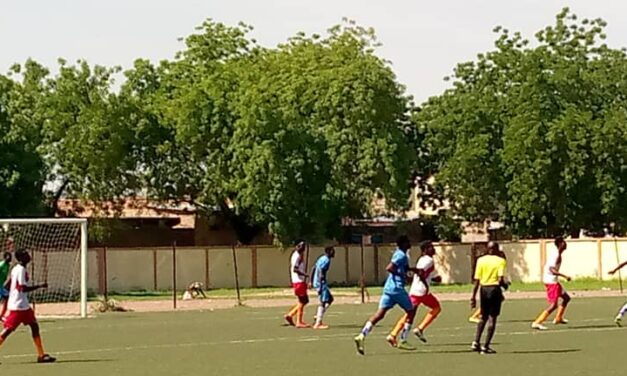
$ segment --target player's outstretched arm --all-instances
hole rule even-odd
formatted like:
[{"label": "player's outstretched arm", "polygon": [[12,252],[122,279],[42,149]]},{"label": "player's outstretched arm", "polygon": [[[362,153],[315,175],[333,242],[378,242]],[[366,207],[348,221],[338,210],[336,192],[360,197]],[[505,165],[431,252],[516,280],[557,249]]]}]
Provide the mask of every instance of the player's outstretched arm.
[{"label": "player's outstretched arm", "polygon": [[617,266],[617,267],[607,273],[611,275],[612,275],[616,272],[621,269],[625,266],[627,265],[627,261],[625,261]]},{"label": "player's outstretched arm", "polygon": [[557,268],[553,267],[550,268],[551,273],[558,277],[561,277],[567,280],[567,281],[571,281],[572,278],[571,277],[560,272],[559,271]]},{"label": "player's outstretched arm", "polygon": [[29,286],[24,286],[22,287],[22,291],[27,293],[33,291],[43,288],[47,288],[48,286],[47,282],[42,284],[40,284]]}]

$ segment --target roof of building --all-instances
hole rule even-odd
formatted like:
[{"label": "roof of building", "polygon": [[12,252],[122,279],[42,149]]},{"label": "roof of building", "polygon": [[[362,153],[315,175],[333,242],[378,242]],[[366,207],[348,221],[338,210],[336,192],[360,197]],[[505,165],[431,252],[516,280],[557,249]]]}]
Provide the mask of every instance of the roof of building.
[{"label": "roof of building", "polygon": [[75,199],[62,199],[58,201],[57,217],[64,217],[97,218],[115,218],[132,220],[143,219],[153,219],[166,218],[179,219],[178,223],[173,228],[195,228],[196,209],[193,204],[185,201],[178,202],[172,201],[162,201],[162,202],[150,200],[144,197],[129,197],[118,201],[113,201],[97,202]]}]

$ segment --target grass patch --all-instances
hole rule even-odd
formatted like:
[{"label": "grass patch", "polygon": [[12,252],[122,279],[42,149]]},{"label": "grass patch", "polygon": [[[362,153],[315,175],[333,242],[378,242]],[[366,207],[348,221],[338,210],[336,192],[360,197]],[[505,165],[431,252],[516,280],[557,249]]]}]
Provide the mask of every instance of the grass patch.
[{"label": "grass patch", "polygon": [[[601,280],[590,278],[583,278],[563,283],[567,290],[576,291],[615,290],[619,290],[619,284],[618,280]],[[262,287],[258,288],[244,288],[240,290],[241,295],[243,299],[272,299],[283,298],[292,296],[292,289],[285,287]],[[133,291],[129,292],[110,292],[107,297],[117,300],[157,300],[170,299],[172,296],[172,291]],[[469,293],[472,288],[472,284],[445,284],[432,286],[432,292],[437,293]],[[537,282],[531,283],[513,282],[509,291],[519,291],[523,292],[538,291],[544,291],[544,284]],[[216,289],[205,291],[209,299],[231,299],[236,297],[236,293],[235,289]],[[351,287],[332,287],[333,294],[337,296],[359,296],[360,292],[357,286]],[[369,295],[380,295],[382,291],[382,286],[368,286],[367,288]],[[177,296],[181,297],[182,291]]]},{"label": "grass patch", "polygon": [[[252,308],[246,307],[209,312],[107,313],[91,319],[40,322],[46,349],[60,361],[56,364],[40,365],[35,363],[35,356],[29,331],[25,329],[18,330],[2,345],[2,371],[8,375],[67,376],[98,375],[145,375],[158,376],[189,375],[270,376],[281,375],[302,376],[310,374],[356,376],[421,373],[432,376],[475,375],[490,373],[511,376],[546,375],[559,376],[588,375],[616,376],[625,374],[623,356],[626,330],[614,326],[612,320],[623,298],[574,298],[566,313],[571,323],[565,326],[549,325],[548,332],[534,332],[529,328],[530,322],[546,305],[544,299],[510,300],[505,302],[493,345],[498,354],[484,357],[468,350],[476,327],[466,321],[469,311],[467,302],[443,302],[443,312],[426,332],[428,343],[424,344],[412,338],[416,351],[400,351],[389,346],[383,338],[402,314],[398,307],[391,311],[366,339],[366,356],[356,355],[352,339],[359,331],[364,322],[377,308],[376,304],[331,306],[325,320],[331,329],[320,331],[282,326],[283,308]],[[310,322],[315,310],[308,306],[305,318]],[[421,320],[426,311],[421,307],[417,320]]]}]

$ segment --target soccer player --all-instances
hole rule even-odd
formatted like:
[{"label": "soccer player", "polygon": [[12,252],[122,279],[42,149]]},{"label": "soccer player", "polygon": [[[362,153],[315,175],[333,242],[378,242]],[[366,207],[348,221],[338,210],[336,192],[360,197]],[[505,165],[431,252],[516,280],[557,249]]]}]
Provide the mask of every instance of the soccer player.
[{"label": "soccer player", "polygon": [[[430,312],[428,312],[423,320],[413,332],[422,342],[427,342],[424,332],[429,325],[434,321],[441,311],[441,307],[439,301],[434,295],[429,292],[430,281],[440,282],[442,278],[436,275],[433,256],[435,253],[435,249],[431,241],[425,241],[420,244],[421,253],[416,266],[417,272],[414,274],[412,284],[410,288],[410,299],[417,312],[418,307],[422,304],[430,308]],[[408,316],[405,315],[400,318],[391,332],[386,339],[393,346],[397,346],[397,337],[403,328]]]},{"label": "soccer player", "polygon": [[47,283],[30,286],[29,279],[26,267],[31,260],[31,256],[26,249],[18,249],[15,253],[15,257],[18,263],[11,271],[10,282],[10,291],[8,303],[9,314],[4,322],[4,328],[0,335],[0,345],[2,345],[11,333],[12,333],[22,324],[30,326],[32,337],[38,353],[37,363],[53,363],[56,359],[45,353],[41,339],[39,326],[28,300],[27,293],[42,288],[47,288]]},{"label": "soccer player", "polygon": [[[473,310],[476,306],[476,297],[477,291],[480,287],[480,296],[481,318],[477,326],[475,338],[471,345],[471,349],[482,354],[493,354],[497,352],[490,347],[490,345],[496,329],[497,319],[500,314],[503,298],[502,287],[506,286],[505,278],[506,262],[503,258],[498,256],[499,247],[496,242],[492,241],[488,243],[488,253],[478,259],[475,269],[474,282],[474,286],[471,299],[471,307]],[[487,322],[487,329],[488,329],[484,346],[480,346],[481,338]]]},{"label": "soccer player", "polygon": [[[306,280],[307,278],[304,253],[306,248],[306,243],[303,241],[299,241],[296,245],[291,257],[290,266],[291,280],[294,293],[298,300],[298,303],[283,317],[289,325],[296,326],[296,328],[309,328],[310,326],[303,321],[304,314],[304,307],[308,304],[309,300],[307,292],[307,285]],[[294,323],[294,316],[296,316],[296,323]]]},{"label": "soccer player", "polygon": [[12,260],[12,256],[10,252],[4,252],[2,261],[0,261],[0,299],[2,303],[2,308],[0,312],[0,320],[2,320],[6,314],[9,295],[9,291],[4,287],[9,275],[10,269],[10,264]]},{"label": "soccer player", "polygon": [[[627,311],[627,303],[625,303],[620,309],[614,321],[618,327],[622,326],[622,319],[625,314]],[[627,261],[625,261],[609,272],[610,275],[612,275],[622,268],[627,265]]]},{"label": "soccer player", "polygon": [[[397,304],[406,312],[407,316],[404,326],[403,334],[401,338],[402,343],[406,344],[406,337],[412,324],[416,310],[412,304],[408,294],[404,287],[408,271],[418,272],[416,268],[410,268],[408,254],[411,244],[408,237],[403,235],[397,239],[397,248],[394,252],[390,262],[386,268],[388,274],[380,301],[378,310],[365,324],[360,333],[354,339],[359,354],[364,355],[365,351],[364,346],[365,338],[377,323],[384,318],[387,312]],[[413,348],[408,346],[404,347],[399,344],[399,348],[408,350]]]},{"label": "soccer player", "polygon": [[[481,308],[479,308],[475,310],[475,311],[469,318],[469,322],[474,323],[479,323],[481,319]],[[497,256],[501,257],[505,260],[506,260],[506,256],[504,252],[500,249],[498,250]],[[506,286],[503,287],[503,290],[507,290],[507,289],[510,284],[510,283],[505,276],[505,280]],[[505,300],[505,297],[503,297],[503,300]]]},{"label": "soccer player", "polygon": [[335,255],[335,251],[334,247],[326,247],[324,251],[325,253],[318,258],[311,274],[313,279],[312,284],[317,291],[320,303],[317,312],[313,329],[328,329],[327,325],[323,324],[323,317],[329,307],[332,303],[334,299],[328,286],[327,279],[327,273],[330,267],[331,260]]},{"label": "soccer player", "polygon": [[[548,328],[542,324],[557,308],[557,312],[553,324],[565,324],[569,322],[564,317],[566,308],[571,299],[569,295],[559,282],[559,276],[570,282],[571,277],[561,273],[560,269],[562,262],[562,255],[567,247],[566,241],[561,237],[556,237],[554,243],[557,249],[548,256],[544,269],[543,281],[545,285],[549,307],[541,312],[534,322],[530,325],[533,329],[542,330],[547,330]],[[561,297],[561,305],[557,305]]]}]

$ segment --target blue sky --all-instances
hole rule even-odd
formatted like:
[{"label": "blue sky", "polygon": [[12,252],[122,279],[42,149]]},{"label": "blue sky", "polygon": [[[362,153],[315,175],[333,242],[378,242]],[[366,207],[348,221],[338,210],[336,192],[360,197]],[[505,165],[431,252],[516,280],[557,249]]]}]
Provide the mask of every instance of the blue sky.
[{"label": "blue sky", "polygon": [[243,21],[256,27],[253,35],[262,45],[273,46],[299,31],[322,33],[346,16],[362,25],[374,27],[383,46],[377,54],[391,61],[399,79],[418,102],[441,92],[447,85],[442,80],[458,62],[473,59],[477,53],[491,49],[494,38],[493,26],[502,25],[531,37],[535,31],[553,22],[554,16],[563,6],[568,6],[580,16],[591,18],[601,17],[608,21],[608,44],[617,47],[627,46],[627,2],[619,0],[580,0],[564,1],[542,0],[442,0],[438,1],[408,0],[325,0],[309,1],[287,0],[212,0],[208,1],[190,0],[167,1],[163,0],[3,0],[0,15],[0,72],[5,72],[11,64],[31,57],[53,68],[59,56],[71,61],[83,58],[93,64],[130,66],[135,58],[144,57],[155,61],[172,57],[183,45],[176,39],[187,35],[207,17],[229,24]]}]

